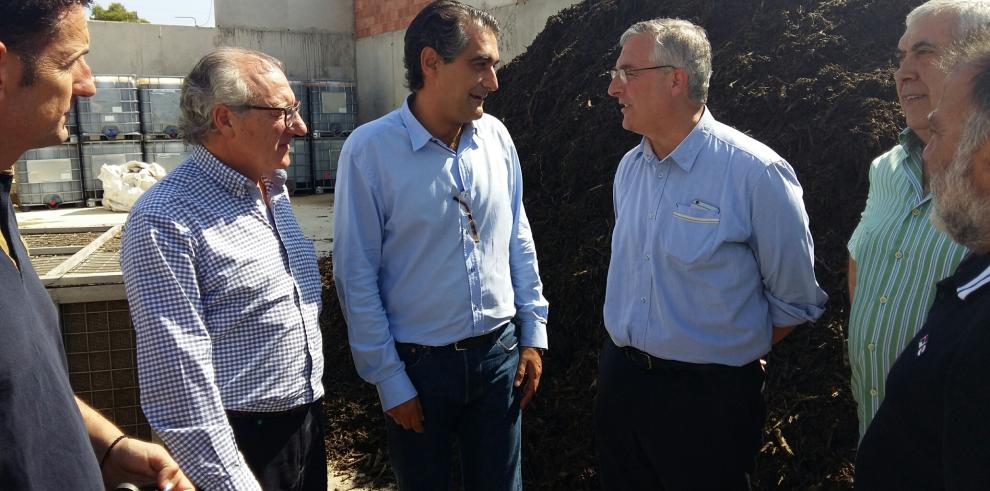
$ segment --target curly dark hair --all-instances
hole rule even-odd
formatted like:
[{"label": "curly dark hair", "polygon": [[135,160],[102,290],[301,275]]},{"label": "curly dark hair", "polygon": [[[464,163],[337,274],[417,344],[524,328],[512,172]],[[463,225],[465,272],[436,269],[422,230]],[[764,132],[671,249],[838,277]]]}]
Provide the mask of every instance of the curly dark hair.
[{"label": "curly dark hair", "polygon": [[406,86],[413,91],[421,89],[425,83],[419,55],[425,47],[430,47],[437,51],[445,63],[449,63],[463,50],[470,40],[466,32],[469,22],[475,22],[497,34],[499,29],[496,19],[488,12],[466,5],[454,0],[438,0],[428,5],[418,13],[409,26],[404,37],[404,63],[406,71]]},{"label": "curly dark hair", "polygon": [[38,58],[56,33],[65,14],[74,6],[87,7],[93,0],[0,0],[0,40],[9,51],[17,54],[24,65],[24,71],[20,85],[28,86],[34,83]]}]

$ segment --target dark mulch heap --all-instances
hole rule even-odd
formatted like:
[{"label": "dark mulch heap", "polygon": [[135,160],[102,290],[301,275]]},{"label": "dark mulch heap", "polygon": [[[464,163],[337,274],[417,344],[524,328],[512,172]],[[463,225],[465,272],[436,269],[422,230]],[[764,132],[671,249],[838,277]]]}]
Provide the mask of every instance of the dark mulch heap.
[{"label": "dark mulch heap", "polygon": [[[655,17],[681,17],[706,27],[714,49],[714,72],[709,107],[717,118],[750,134],[774,148],[793,165],[803,186],[816,244],[818,279],[831,296],[827,315],[813,326],[801,328],[771,353],[767,396],[770,414],[755,481],[756,489],[849,489],[857,435],[844,342],[848,304],[845,283],[846,243],[865,201],[868,163],[894,143],[902,123],[892,80],[891,54],[903,29],[903,18],[920,0],[678,0],[588,0],[552,17],[527,52],[499,71],[501,90],[490,97],[487,109],[504,120],[518,145],[526,186],[526,205],[538,246],[542,275],[550,302],[551,346],[539,397],[524,418],[524,475],[528,489],[597,489],[591,413],[598,350],[604,333],[601,315],[612,225],[612,181],[619,158],[640,139],[622,129],[619,109],[606,92],[608,81],[602,75],[618,56],[617,38],[633,22]],[[332,459],[353,459],[353,466],[369,476],[386,478],[382,418],[374,389],[354,376],[335,295],[330,292],[326,303],[328,375]]]}]

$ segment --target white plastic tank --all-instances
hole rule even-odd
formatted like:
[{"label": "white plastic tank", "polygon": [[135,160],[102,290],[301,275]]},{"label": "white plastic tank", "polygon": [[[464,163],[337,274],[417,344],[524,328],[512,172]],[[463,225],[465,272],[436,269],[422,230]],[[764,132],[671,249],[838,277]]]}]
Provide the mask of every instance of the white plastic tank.
[{"label": "white plastic tank", "polygon": [[357,114],[357,103],[354,83],[333,81],[308,81],[306,85],[308,92],[310,112],[309,131],[317,138],[349,135],[356,128]]},{"label": "white plastic tank", "polygon": [[114,76],[105,75],[94,77],[96,91],[93,97],[77,97],[77,108],[79,127],[79,134],[84,135],[102,135],[112,139],[118,135],[140,135],[140,125],[139,104],[135,77],[127,75]]},{"label": "white plastic tank", "polygon": [[140,104],[141,132],[146,135],[159,135],[171,138],[177,138],[181,136],[179,130],[180,100],[183,77],[143,77],[137,79],[138,97]]},{"label": "white plastic tank", "polygon": [[345,138],[312,139],[313,165],[313,182],[315,192],[319,193],[331,191],[335,188],[336,173],[340,154]]},{"label": "white plastic tank", "polygon": [[76,139],[73,135],[67,143],[28,151],[17,160],[14,167],[18,195],[22,208],[44,205],[54,207],[66,203],[78,203],[84,201],[81,173],[79,147]]},{"label": "white plastic tank", "polygon": [[170,172],[187,158],[191,151],[191,146],[181,141],[159,140],[145,141],[143,145],[144,162],[151,163],[156,163],[160,165],[168,172]]},{"label": "white plastic tank", "polygon": [[291,155],[291,162],[287,172],[289,183],[289,191],[294,194],[296,192],[311,192],[313,189],[311,147],[311,138],[292,138]]},{"label": "white plastic tank", "polygon": [[103,192],[102,182],[98,178],[102,165],[120,165],[132,161],[143,161],[141,143],[137,141],[100,141],[98,142],[83,142],[80,146],[80,153],[82,165],[83,188],[86,200],[102,200]]}]

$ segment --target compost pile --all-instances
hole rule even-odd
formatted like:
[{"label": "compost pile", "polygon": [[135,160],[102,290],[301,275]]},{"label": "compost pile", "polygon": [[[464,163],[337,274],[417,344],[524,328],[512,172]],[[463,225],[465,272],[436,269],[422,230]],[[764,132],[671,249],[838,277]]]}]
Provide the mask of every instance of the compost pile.
[{"label": "compost pile", "polygon": [[[803,187],[816,247],[818,280],[831,296],[827,314],[813,326],[803,327],[775,348],[769,359],[767,393],[769,415],[754,482],[755,489],[843,489],[851,487],[857,434],[844,341],[848,304],[845,283],[846,243],[866,199],[868,162],[894,144],[903,120],[896,102],[891,55],[903,30],[903,18],[919,0],[677,0],[588,0],[553,16],[527,51],[499,71],[500,90],[489,97],[486,110],[504,120],[515,140],[523,166],[526,206],[540,255],[541,272],[550,306],[550,345],[538,399],[524,414],[524,477],[528,489],[598,489],[591,417],[598,353],[605,332],[601,315],[613,222],[612,183],[618,161],[640,138],[622,129],[619,107],[606,93],[609,80],[602,75],[619,55],[618,37],[633,22],[656,17],[681,17],[706,27],[715,54],[709,106],[715,117],[769,145],[792,164]],[[334,402],[345,407],[331,431],[335,456],[347,455],[368,477],[387,476],[381,415],[372,386],[350,390]],[[353,368],[343,366],[327,380],[330,386],[353,382]],[[340,320],[335,297],[326,302],[335,327]],[[336,365],[351,361],[342,350]],[[333,343],[345,343],[339,331]]]}]

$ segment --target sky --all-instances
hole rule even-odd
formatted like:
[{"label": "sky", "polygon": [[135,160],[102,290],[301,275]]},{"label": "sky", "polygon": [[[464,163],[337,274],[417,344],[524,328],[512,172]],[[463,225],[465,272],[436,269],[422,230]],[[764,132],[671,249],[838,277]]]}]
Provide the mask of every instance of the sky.
[{"label": "sky", "polygon": [[[158,0],[95,0],[94,3],[105,8],[114,1],[123,4],[128,10],[137,12],[140,17],[156,24],[184,25],[189,26],[198,25],[202,27],[215,27],[215,20],[213,9],[213,0],[170,0],[166,1]],[[177,18],[178,16],[195,17],[195,22],[188,18]]]}]

